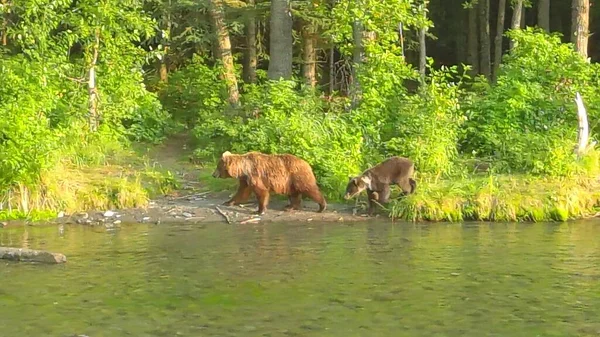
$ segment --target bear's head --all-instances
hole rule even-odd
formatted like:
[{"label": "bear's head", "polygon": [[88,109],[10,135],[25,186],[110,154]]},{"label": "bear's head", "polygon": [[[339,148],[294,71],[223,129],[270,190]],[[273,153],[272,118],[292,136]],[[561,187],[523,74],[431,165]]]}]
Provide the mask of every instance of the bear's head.
[{"label": "bear's head", "polygon": [[219,161],[215,170],[212,175],[215,178],[231,178],[232,176],[231,172],[230,171],[230,162],[233,156],[229,151],[225,151],[222,155]]},{"label": "bear's head", "polygon": [[345,194],[343,198],[347,200],[356,196],[366,189],[371,187],[371,178],[367,176],[360,176],[358,177],[351,177],[347,186]]}]

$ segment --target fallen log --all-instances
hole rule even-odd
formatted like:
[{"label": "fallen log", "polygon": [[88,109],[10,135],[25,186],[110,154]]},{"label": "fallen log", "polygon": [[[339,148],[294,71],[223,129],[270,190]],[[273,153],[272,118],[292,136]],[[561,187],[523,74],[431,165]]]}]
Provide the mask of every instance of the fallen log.
[{"label": "fallen log", "polygon": [[62,263],[66,263],[66,256],[60,253],[54,253],[43,251],[34,250],[22,248],[0,247],[0,259],[5,259],[14,261],[33,262],[55,264]]}]

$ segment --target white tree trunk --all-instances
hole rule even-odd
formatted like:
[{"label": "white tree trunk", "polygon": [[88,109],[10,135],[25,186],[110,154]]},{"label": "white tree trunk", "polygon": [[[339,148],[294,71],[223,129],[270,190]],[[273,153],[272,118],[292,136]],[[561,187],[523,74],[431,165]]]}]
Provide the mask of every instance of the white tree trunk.
[{"label": "white tree trunk", "polygon": [[575,101],[577,105],[577,110],[579,127],[578,138],[577,154],[580,158],[586,151],[588,146],[589,138],[589,131],[587,114],[581,95],[577,91]]}]

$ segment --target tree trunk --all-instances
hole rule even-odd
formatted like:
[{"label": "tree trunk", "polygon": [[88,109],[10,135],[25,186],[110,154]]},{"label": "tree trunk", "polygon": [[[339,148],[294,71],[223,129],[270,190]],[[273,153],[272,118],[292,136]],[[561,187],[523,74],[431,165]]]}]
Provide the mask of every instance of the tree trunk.
[{"label": "tree trunk", "polygon": [[494,43],[494,60],[493,79],[494,83],[497,79],[499,68],[501,63],[502,55],[502,45],[504,29],[506,8],[506,0],[498,0],[498,13],[497,20],[496,35]]},{"label": "tree trunk", "polygon": [[223,0],[210,0],[210,15],[212,19],[217,39],[217,52],[223,66],[224,76],[228,89],[228,101],[233,106],[237,106],[239,103],[239,94],[233,59],[229,34],[224,20],[223,5]]},{"label": "tree trunk", "polygon": [[317,82],[316,70],[317,60],[316,48],[317,40],[317,35],[314,27],[309,23],[304,23],[302,28],[303,48],[303,73],[305,81],[308,85],[314,88]]},{"label": "tree trunk", "polygon": [[268,78],[272,80],[286,79],[290,79],[292,75],[293,42],[292,31],[292,19],[290,9],[290,4],[289,0],[271,0],[271,6],[270,29],[270,60],[268,70]]},{"label": "tree trunk", "polygon": [[[426,59],[427,55],[426,42],[426,38],[427,28],[423,26],[419,31],[419,71],[421,79],[424,83],[426,71],[426,65],[427,61]],[[427,17],[427,1],[425,0],[422,5],[421,9],[423,13],[423,16],[426,21]]]},{"label": "tree trunk", "polygon": [[[8,11],[6,11],[3,16],[4,16],[2,19],[2,23],[0,33],[2,36],[2,46],[7,46],[7,32],[8,14],[9,16]],[[7,0],[2,0],[1,3],[3,7],[9,6],[8,5]]]},{"label": "tree trunk", "polygon": [[490,39],[490,31],[489,22],[490,14],[489,12],[490,4],[489,0],[479,0],[479,34],[481,51],[480,56],[480,71],[488,80],[491,79],[491,62]]},{"label": "tree trunk", "polygon": [[479,45],[478,41],[477,20],[477,14],[475,8],[468,8],[468,33],[467,37],[468,51],[467,59],[468,57],[468,62],[472,67],[471,75],[475,75],[479,74]]},{"label": "tree trunk", "polygon": [[361,23],[359,20],[355,20],[352,27],[353,31],[353,42],[354,46],[353,53],[353,58],[351,76],[352,78],[350,94],[351,96],[351,108],[355,108],[358,104],[360,99],[360,84],[358,78],[358,69],[362,63],[364,58],[363,37],[363,28]]},{"label": "tree trunk", "polygon": [[164,54],[160,60],[159,75],[160,82],[167,83],[168,81],[168,70],[167,59],[169,47],[165,45],[164,50]]},{"label": "tree trunk", "polygon": [[582,157],[585,153],[588,147],[589,139],[589,128],[587,114],[581,95],[577,91],[575,100],[577,107],[577,111],[579,128],[578,135],[578,145],[576,151],[578,157]]},{"label": "tree trunk", "polygon": [[100,30],[96,28],[95,37],[95,41],[92,47],[92,56],[91,60],[89,64],[88,73],[88,96],[89,122],[90,130],[93,132],[97,131],[99,124],[99,117],[97,105],[98,101],[98,93],[96,85],[96,66],[98,57],[100,42]]},{"label": "tree trunk", "polygon": [[548,32],[550,32],[550,0],[538,0],[538,5],[537,20],[538,26]]},{"label": "tree trunk", "polygon": [[244,76],[244,81],[247,83],[256,83],[257,53],[257,44],[256,33],[257,27],[255,9],[255,0],[247,0],[248,7],[251,7],[251,13],[249,13],[246,22],[245,33],[246,42],[246,46],[244,58],[244,66],[243,70]]},{"label": "tree trunk", "polygon": [[587,60],[588,56],[589,13],[590,5],[590,0],[572,0],[572,19],[571,38],[571,42],[575,44],[576,51]]},{"label": "tree trunk", "polygon": [[[523,7],[523,0],[517,0],[514,4],[513,14],[511,24],[511,29],[516,30],[521,28],[522,11]],[[514,46],[514,41],[510,40],[510,48],[511,50]]]},{"label": "tree trunk", "polygon": [[159,76],[160,82],[167,83],[168,81],[168,65],[169,41],[171,37],[171,27],[172,29],[171,14],[172,4],[171,0],[168,0],[168,7],[165,14],[166,24],[166,37],[163,36],[162,42],[164,47],[164,54],[160,60],[159,71]]}]

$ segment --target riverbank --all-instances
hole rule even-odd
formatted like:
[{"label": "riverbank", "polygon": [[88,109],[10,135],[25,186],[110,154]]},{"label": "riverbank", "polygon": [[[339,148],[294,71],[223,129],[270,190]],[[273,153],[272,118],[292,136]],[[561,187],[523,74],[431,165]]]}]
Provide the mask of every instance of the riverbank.
[{"label": "riverbank", "polygon": [[388,206],[391,217],[408,221],[505,221],[518,222],[563,221],[593,217],[598,215],[600,202],[600,179],[582,176],[569,177],[538,177],[522,175],[473,175],[467,177],[450,180],[423,179],[419,180],[419,192],[403,200],[396,201]]},{"label": "riverbank", "polygon": [[[187,136],[173,137],[161,145],[136,145],[132,151],[119,153],[111,158],[102,166],[79,168],[61,167],[45,177],[42,187],[35,191],[20,187],[8,193],[13,208],[0,210],[0,224],[5,225],[33,222],[75,223],[113,227],[123,223],[173,223],[177,222],[200,223],[218,222],[233,223],[336,221],[356,221],[365,219],[366,195],[360,195],[358,203],[329,200],[328,207],[324,213],[316,213],[317,205],[310,200],[303,200],[302,211],[286,212],[282,210],[289,201],[283,196],[272,196],[267,214],[260,216],[252,214],[257,208],[256,200],[252,198],[243,206],[222,206],[236,190],[237,181],[233,179],[215,179],[211,177],[215,163],[191,162],[192,147]],[[409,221],[563,221],[596,216],[600,202],[600,180],[586,177],[564,178],[543,178],[520,175],[494,175],[481,174],[446,180],[419,175],[417,193],[394,201],[380,209],[377,216]],[[394,187],[392,197],[399,193]]]}]

